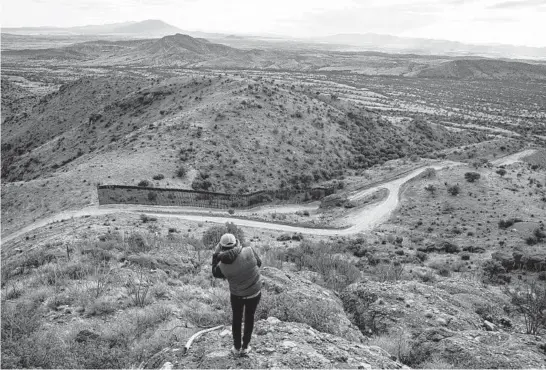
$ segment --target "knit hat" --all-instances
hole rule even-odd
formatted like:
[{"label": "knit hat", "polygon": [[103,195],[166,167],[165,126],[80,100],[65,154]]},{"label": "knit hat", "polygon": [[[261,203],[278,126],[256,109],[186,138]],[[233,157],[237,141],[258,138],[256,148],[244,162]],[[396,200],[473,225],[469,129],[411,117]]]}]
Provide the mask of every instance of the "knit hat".
[{"label": "knit hat", "polygon": [[237,241],[236,237],[233,234],[227,233],[223,235],[222,236],[220,240],[220,246],[223,248],[232,248],[236,246],[237,245]]}]

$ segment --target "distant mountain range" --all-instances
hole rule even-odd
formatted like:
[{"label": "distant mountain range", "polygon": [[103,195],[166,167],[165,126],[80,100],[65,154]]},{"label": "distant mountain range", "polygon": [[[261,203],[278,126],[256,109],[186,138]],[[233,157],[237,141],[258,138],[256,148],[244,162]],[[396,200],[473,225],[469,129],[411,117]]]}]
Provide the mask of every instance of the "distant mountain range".
[{"label": "distant mountain range", "polygon": [[410,38],[371,33],[359,34],[339,34],[322,37],[306,38],[295,38],[284,36],[260,35],[237,35],[184,30],[159,20],[146,20],[138,22],[131,22],[63,28],[59,27],[38,27],[2,28],[2,33],[19,35],[84,36],[88,37],[94,35],[113,40],[116,36],[120,38],[136,38],[161,37],[178,33],[187,34],[191,36],[209,39],[215,42],[239,48],[279,49],[290,50],[309,48],[332,51],[378,51],[392,53],[408,53],[424,55],[467,56],[480,56],[496,58],[535,59],[541,59],[546,60],[546,46],[542,48],[502,44],[490,45],[475,45],[452,41],[417,38]]},{"label": "distant mountain range", "polygon": [[542,59],[546,59],[546,47],[541,48],[503,44],[489,45],[479,45],[467,44],[454,41],[417,38],[407,38],[381,34],[367,33],[365,34],[340,34],[310,39],[315,42],[328,44],[332,44],[352,46],[364,50],[379,50],[387,52],[398,52],[431,55],[450,55],[463,56],[468,55],[501,58]]},{"label": "distant mountain range", "polygon": [[332,72],[342,71],[367,75],[419,77],[458,79],[546,80],[546,64],[515,62],[472,57],[421,56],[413,54],[392,54],[373,52],[345,52],[314,50],[283,50],[277,49],[261,50],[255,49],[249,50],[239,49],[178,33],[157,39],[135,39],[119,41],[90,41],[57,48],[13,50],[4,50],[2,54],[4,65],[26,63],[31,62],[40,64],[96,66],[153,66],[197,68],[215,68],[280,70]]},{"label": "distant mountain range", "polygon": [[195,37],[226,37],[222,34],[207,33],[196,31],[194,32],[181,29],[160,20],[144,20],[146,21],[117,23],[101,25],[90,25],[74,27],[26,27],[14,28],[6,27],[2,28],[2,33],[20,35],[31,35],[35,36],[39,35],[60,36],[83,36],[98,35],[96,36],[113,35],[136,38],[149,37],[161,37],[178,33],[190,34]]}]

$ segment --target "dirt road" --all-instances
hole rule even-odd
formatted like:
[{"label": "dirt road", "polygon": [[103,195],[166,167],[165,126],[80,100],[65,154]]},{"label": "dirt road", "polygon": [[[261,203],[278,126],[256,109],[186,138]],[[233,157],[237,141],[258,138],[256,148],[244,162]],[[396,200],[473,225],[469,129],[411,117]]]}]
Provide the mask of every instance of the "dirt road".
[{"label": "dirt road", "polygon": [[[116,205],[87,207],[79,210],[63,212],[54,216],[36,222],[14,233],[2,238],[3,243],[23,235],[33,230],[58,221],[87,216],[97,216],[118,213],[131,213],[138,214],[145,213],[149,216],[175,218],[206,223],[217,223],[236,222],[239,226],[275,230],[292,233],[302,233],[326,236],[333,235],[349,235],[368,231],[387,220],[398,205],[400,188],[406,182],[430,168],[438,169],[458,165],[459,163],[447,161],[415,170],[400,178],[358,192],[350,196],[350,200],[357,200],[383,187],[389,191],[388,197],[381,202],[353,211],[349,220],[352,226],[342,229],[319,229],[286,225],[260,221],[235,218],[226,216],[224,211],[212,209],[181,207],[144,206],[140,205]],[[272,207],[264,207],[243,211],[237,211],[238,216],[249,215],[253,213],[276,212],[295,212],[299,210],[313,210],[318,208],[319,202],[305,205],[284,205]]]},{"label": "dirt road", "polygon": [[500,158],[496,160],[491,161],[491,165],[492,164],[496,166],[505,165],[509,165],[519,161],[523,158],[532,154],[537,150],[534,149],[528,149],[517,153]]}]

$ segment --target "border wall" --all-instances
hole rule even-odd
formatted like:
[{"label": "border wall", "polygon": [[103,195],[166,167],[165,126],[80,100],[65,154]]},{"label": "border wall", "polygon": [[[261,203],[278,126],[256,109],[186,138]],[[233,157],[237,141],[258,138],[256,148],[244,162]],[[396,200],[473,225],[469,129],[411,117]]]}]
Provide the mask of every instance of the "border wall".
[{"label": "border wall", "polygon": [[335,192],[335,188],[327,188],[319,187],[303,190],[290,189],[276,190],[266,190],[245,194],[232,194],[180,189],[159,188],[117,185],[99,185],[97,189],[99,205],[114,204],[131,204],[173,206],[184,206],[227,209],[244,209],[268,204],[285,202],[294,203],[301,203],[321,199]]}]

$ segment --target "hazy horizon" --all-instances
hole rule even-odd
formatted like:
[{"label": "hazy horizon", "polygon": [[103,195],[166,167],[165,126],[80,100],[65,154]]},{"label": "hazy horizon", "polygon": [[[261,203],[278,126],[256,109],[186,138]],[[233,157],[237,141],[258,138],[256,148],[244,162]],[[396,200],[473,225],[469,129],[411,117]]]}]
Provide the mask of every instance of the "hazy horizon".
[{"label": "hazy horizon", "polygon": [[319,0],[260,2],[249,0],[238,0],[227,2],[216,0],[152,0],[145,3],[135,0],[108,1],[104,0],[71,2],[64,0],[7,0],[2,3],[2,28],[23,27],[73,27],[159,19],[183,30],[233,34],[276,35],[285,37],[304,38],[341,34],[361,34],[368,33],[387,34],[396,36],[447,40],[473,44],[505,44],[546,47],[546,40],[539,35],[546,35],[546,0],[379,0],[366,1],[348,0],[329,1]]}]

